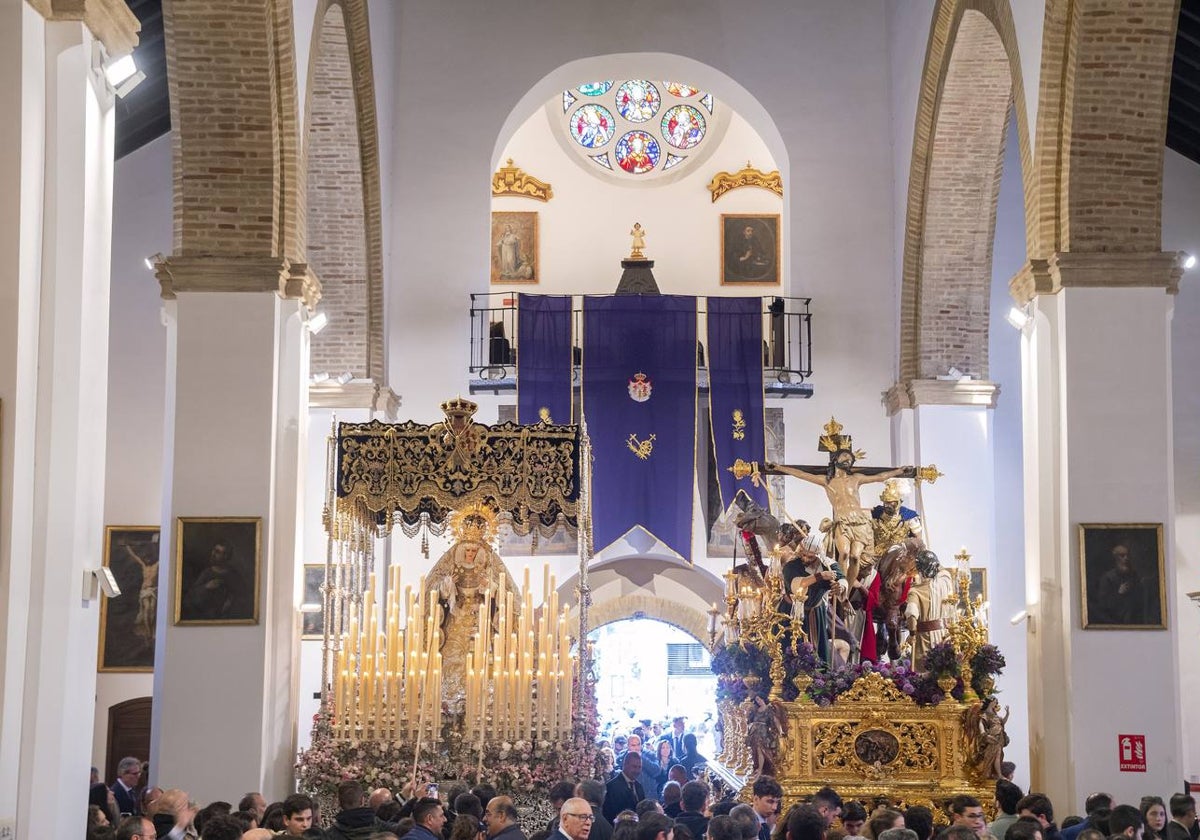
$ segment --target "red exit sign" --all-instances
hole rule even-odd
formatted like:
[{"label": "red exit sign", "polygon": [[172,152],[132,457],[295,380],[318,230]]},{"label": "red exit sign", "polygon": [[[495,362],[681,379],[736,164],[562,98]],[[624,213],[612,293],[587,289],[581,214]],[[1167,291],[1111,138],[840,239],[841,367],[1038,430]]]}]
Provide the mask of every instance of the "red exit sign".
[{"label": "red exit sign", "polygon": [[1147,772],[1145,735],[1119,734],[1118,739],[1119,771],[1124,772]]}]

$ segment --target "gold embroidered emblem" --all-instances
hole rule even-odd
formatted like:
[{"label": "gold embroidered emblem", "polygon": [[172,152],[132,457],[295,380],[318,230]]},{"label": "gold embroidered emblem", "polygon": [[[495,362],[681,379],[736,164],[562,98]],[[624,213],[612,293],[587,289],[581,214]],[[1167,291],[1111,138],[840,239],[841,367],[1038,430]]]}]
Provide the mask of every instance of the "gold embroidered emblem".
[{"label": "gold embroidered emblem", "polygon": [[649,459],[653,449],[653,443],[657,436],[652,433],[645,441],[639,441],[636,434],[631,434],[627,440],[627,447],[632,452],[640,459],[645,460]]},{"label": "gold embroidered emblem", "polygon": [[745,430],[746,426],[743,413],[740,409],[734,409],[732,413],[732,439],[739,441],[745,439]]},{"label": "gold embroidered emblem", "polygon": [[539,409],[539,421],[545,423],[553,423],[549,408],[544,406]]}]

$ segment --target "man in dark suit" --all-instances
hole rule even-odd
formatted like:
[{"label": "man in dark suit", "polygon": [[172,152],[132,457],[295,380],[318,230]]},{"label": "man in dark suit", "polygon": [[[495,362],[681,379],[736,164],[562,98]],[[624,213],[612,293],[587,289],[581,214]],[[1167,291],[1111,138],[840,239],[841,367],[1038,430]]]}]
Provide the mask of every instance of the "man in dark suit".
[{"label": "man in dark suit", "polygon": [[673,756],[676,760],[684,754],[685,750],[683,743],[683,737],[685,733],[685,718],[682,716],[676,716],[672,722],[672,731],[671,736]]},{"label": "man in dark suit", "polygon": [[603,816],[602,808],[606,795],[606,784],[596,779],[586,779],[578,783],[575,790],[575,796],[586,800],[589,804],[593,813],[593,820],[588,840],[611,840],[614,832],[614,826]]},{"label": "man in dark suit", "polygon": [[135,790],[141,774],[141,760],[135,757],[125,757],[119,762],[117,770],[117,779],[111,786],[119,813],[123,815],[140,815],[141,811]]},{"label": "man in dark suit", "polygon": [[638,802],[647,797],[639,778],[642,772],[642,756],[637,752],[626,752],[623,760],[621,773],[608,783],[603,808],[603,816],[611,822],[614,821],[617,814],[624,810],[635,811]]},{"label": "man in dark suit", "polygon": [[1197,820],[1195,801],[1194,797],[1185,793],[1176,793],[1169,799],[1169,808],[1171,819],[1166,826],[1166,840],[1190,840],[1192,828]]}]

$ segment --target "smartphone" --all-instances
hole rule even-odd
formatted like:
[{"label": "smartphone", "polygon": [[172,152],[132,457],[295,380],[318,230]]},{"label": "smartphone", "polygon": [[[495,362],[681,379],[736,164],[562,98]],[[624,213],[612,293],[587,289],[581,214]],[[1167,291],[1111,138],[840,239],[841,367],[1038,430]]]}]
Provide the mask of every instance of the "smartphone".
[{"label": "smartphone", "polygon": [[439,786],[435,783],[431,783],[426,786],[426,794],[428,797],[435,798],[437,797],[439,792]]}]

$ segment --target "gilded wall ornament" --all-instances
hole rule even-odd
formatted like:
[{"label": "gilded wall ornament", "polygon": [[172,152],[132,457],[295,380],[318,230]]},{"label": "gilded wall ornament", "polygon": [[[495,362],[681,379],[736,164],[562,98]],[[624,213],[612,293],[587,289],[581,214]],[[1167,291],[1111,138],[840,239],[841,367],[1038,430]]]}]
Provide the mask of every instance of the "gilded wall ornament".
[{"label": "gilded wall ornament", "polygon": [[746,187],[759,187],[770,191],[781,197],[783,196],[783,186],[780,172],[776,170],[768,173],[752,167],[748,160],[746,167],[734,173],[721,171],[715,174],[707,186],[713,203],[730,190]]},{"label": "gilded wall ornament", "polygon": [[499,168],[492,178],[492,197],[507,196],[522,197],[547,202],[554,196],[551,185],[530,175],[514,165],[513,160],[509,158],[506,166]]}]

